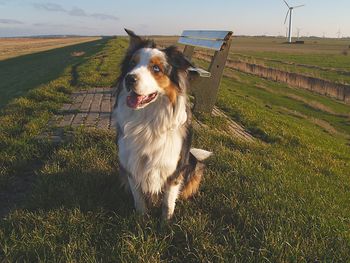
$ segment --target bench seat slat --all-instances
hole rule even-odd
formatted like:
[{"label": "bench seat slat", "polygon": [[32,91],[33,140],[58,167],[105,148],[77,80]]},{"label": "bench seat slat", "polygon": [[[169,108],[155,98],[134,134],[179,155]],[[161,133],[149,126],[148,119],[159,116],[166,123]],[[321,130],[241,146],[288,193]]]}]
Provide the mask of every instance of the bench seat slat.
[{"label": "bench seat slat", "polygon": [[231,31],[226,31],[208,30],[184,30],[181,36],[191,38],[207,39],[216,40],[224,40]]},{"label": "bench seat slat", "polygon": [[222,40],[219,41],[215,40],[199,39],[195,39],[183,37],[180,37],[178,41],[178,43],[192,46],[201,47],[218,51],[219,49],[220,51],[222,47],[225,42]]},{"label": "bench seat slat", "polygon": [[202,77],[208,77],[208,79],[211,75],[211,73],[201,68],[197,68],[191,67],[187,70],[191,71],[196,72]]}]

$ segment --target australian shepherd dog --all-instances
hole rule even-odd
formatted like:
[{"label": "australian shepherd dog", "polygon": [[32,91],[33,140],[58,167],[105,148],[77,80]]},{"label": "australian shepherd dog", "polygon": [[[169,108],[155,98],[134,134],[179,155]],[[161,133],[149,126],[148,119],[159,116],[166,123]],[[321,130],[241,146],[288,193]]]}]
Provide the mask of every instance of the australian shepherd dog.
[{"label": "australian shepherd dog", "polygon": [[190,197],[197,192],[202,176],[204,168],[202,161],[212,154],[202,149],[191,148],[192,135],[191,114],[186,92],[189,84],[189,75],[188,70],[192,65],[177,48],[173,46],[163,49],[159,49],[152,40],[143,39],[130,30],[126,30],[130,38],[130,43],[126,54],[121,66],[121,73],[116,91],[117,98],[113,114],[116,121],[117,138],[119,153],[120,176],[124,184],[131,190],[136,210],[142,214],[146,213],[154,197],[162,197],[162,219],[169,219],[173,216],[176,201],[179,196],[185,199]]}]

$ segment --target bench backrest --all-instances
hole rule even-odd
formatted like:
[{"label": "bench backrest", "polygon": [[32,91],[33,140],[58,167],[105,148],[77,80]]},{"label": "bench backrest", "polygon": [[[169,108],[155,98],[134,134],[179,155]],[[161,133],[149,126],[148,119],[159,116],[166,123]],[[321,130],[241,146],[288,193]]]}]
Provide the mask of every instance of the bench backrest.
[{"label": "bench backrest", "polygon": [[222,50],[225,46],[227,41],[231,37],[232,33],[232,31],[219,31],[207,30],[209,31],[203,30],[186,30],[184,31],[183,31],[178,41],[178,43],[186,45],[205,48],[210,49],[217,51],[218,51]]}]

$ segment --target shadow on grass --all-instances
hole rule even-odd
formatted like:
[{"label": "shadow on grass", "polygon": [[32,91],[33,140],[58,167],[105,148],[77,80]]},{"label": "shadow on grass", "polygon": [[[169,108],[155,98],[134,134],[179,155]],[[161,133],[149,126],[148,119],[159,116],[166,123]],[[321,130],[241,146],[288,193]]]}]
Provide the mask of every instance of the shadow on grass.
[{"label": "shadow on grass", "polygon": [[133,210],[132,196],[119,187],[118,171],[117,150],[115,142],[115,134],[110,131],[91,129],[78,129],[68,141],[59,146],[37,172],[37,180],[33,183],[31,195],[24,204],[24,208],[34,211],[39,210],[49,211],[61,208],[70,209],[78,208],[82,211],[97,211],[101,209],[112,211],[121,216],[128,216]]},{"label": "shadow on grass", "polygon": [[[30,90],[59,77],[66,68],[73,65],[80,64],[91,56],[95,54],[102,49],[109,39],[104,37],[103,39],[85,43],[55,49],[31,54],[0,61],[0,95],[0,109],[12,99],[23,95]],[[85,52],[84,56],[74,56],[74,52]]]}]

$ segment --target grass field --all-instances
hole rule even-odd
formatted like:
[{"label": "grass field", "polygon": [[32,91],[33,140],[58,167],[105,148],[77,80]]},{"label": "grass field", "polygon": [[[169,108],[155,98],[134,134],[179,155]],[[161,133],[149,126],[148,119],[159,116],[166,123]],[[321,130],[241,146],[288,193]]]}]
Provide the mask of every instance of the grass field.
[{"label": "grass field", "polygon": [[[350,39],[333,39],[305,38],[305,45],[291,45],[285,44],[285,38],[267,37],[234,37],[229,57],[235,60],[239,60],[262,65],[291,72],[299,73],[310,76],[328,80],[339,83],[350,84]],[[177,42],[178,37],[157,37],[161,43],[172,44]]]},{"label": "grass field", "polygon": [[[227,70],[221,84],[217,106],[233,119],[243,125],[257,138],[256,142],[248,143],[214,130],[219,125],[225,127],[224,121],[207,115],[196,115],[209,127],[195,130],[195,146],[213,151],[214,155],[208,162],[208,169],[199,195],[189,202],[179,201],[173,222],[163,225],[159,219],[159,209],[155,209],[150,217],[140,217],[133,211],[131,198],[117,188],[117,152],[113,133],[80,128],[69,141],[59,146],[36,140],[35,136],[48,129],[47,121],[68,98],[71,91],[83,88],[113,85],[118,73],[118,65],[127,45],[126,39],[109,39],[88,43],[86,56],[74,58],[53,80],[43,79],[43,84],[22,89],[28,91],[4,104],[0,120],[0,188],[3,193],[0,197],[17,197],[13,190],[19,187],[26,188],[22,197],[4,205],[12,210],[3,209],[0,221],[0,260],[7,262],[23,261],[34,262],[271,262],[350,262],[350,205],[350,187],[349,106],[325,97],[245,74]],[[60,57],[46,55],[52,63]]]},{"label": "grass field", "polygon": [[[70,39],[58,41],[38,42],[41,44],[51,44],[51,50],[19,56],[10,59],[0,60],[0,95],[0,108],[12,99],[23,95],[28,91],[43,83],[46,83],[59,77],[68,66],[75,65],[83,61],[100,48],[99,46],[106,42],[108,40],[96,40],[93,38],[83,38],[81,39]],[[17,53],[12,53],[12,55],[17,55],[35,50],[33,43],[30,40],[28,50],[15,49]],[[55,47],[62,42],[70,46],[52,49]],[[72,46],[73,43],[78,42],[83,42],[85,41],[91,41],[89,42],[77,44]],[[77,56],[74,54],[80,54],[77,52],[82,52],[83,56]],[[24,42],[20,41],[21,45]],[[0,42],[0,49],[1,47],[1,40]]]},{"label": "grass field", "polygon": [[2,60],[27,54],[31,54],[31,53],[44,51],[57,48],[66,46],[73,45],[80,43],[88,42],[100,39],[99,37],[67,37],[65,38],[0,38],[0,60]]}]

